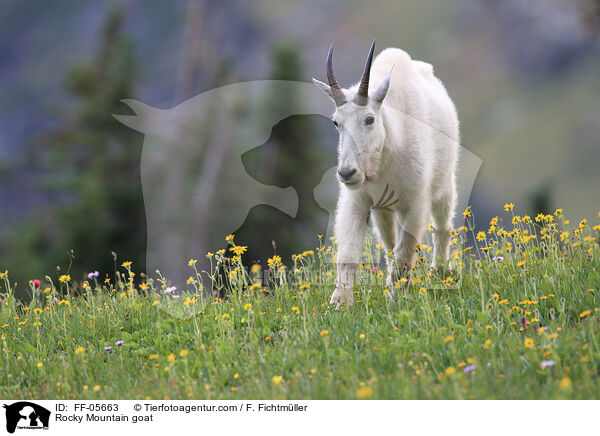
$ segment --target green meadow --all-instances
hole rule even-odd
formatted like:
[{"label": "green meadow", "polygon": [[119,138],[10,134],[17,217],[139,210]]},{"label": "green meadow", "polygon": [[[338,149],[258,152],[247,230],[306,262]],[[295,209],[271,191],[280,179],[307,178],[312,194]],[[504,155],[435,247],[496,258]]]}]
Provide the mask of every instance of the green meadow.
[{"label": "green meadow", "polygon": [[[335,277],[335,241],[321,240],[314,249],[284,260],[275,255],[269,260],[270,286],[262,284],[260,267],[241,264],[246,247],[230,235],[224,239],[222,251],[207,254],[213,268],[200,272],[197,260],[190,259],[188,285],[173,291],[167,278],[141,275],[129,261],[117,265],[117,273],[105,282],[91,275],[88,281],[75,280],[66,273],[34,279],[29,283],[29,301],[16,300],[9,271],[1,270],[0,344],[0,397],[12,399],[547,399],[597,399],[600,395],[600,299],[599,218],[570,223],[559,209],[553,215],[520,216],[510,203],[486,228],[477,229],[469,208],[465,211],[466,225],[453,231],[451,273],[442,275],[429,269],[431,246],[421,244],[419,261],[410,273],[389,290],[379,260],[388,255],[371,237],[366,240],[360,280],[355,287],[353,306],[337,310],[328,304]],[[227,286],[221,299],[210,295],[202,286],[200,279]]]}]

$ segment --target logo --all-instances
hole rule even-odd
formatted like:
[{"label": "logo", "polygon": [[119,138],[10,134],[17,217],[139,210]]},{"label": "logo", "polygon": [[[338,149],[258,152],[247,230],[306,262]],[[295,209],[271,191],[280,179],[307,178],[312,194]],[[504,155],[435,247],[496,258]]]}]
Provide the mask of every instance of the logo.
[{"label": "logo", "polygon": [[16,429],[48,429],[50,416],[51,412],[43,407],[31,402],[22,401],[7,405],[2,405],[6,410],[6,428],[9,433],[14,433]]}]

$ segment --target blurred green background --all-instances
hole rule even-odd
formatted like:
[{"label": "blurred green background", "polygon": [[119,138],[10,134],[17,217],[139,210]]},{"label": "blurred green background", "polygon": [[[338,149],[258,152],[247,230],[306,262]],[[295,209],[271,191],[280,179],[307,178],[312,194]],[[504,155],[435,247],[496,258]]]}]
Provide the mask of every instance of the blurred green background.
[{"label": "blurred green background", "polygon": [[[90,270],[112,275],[115,261],[133,260],[139,272],[145,269],[146,226],[139,165],[144,136],[118,123],[110,114],[129,112],[119,100],[130,97],[159,108],[169,108],[216,86],[248,80],[281,79],[307,81],[325,78],[325,56],[330,43],[336,46],[335,69],[339,80],[347,86],[358,80],[370,41],[377,38],[378,51],[390,45],[404,48],[413,58],[432,63],[456,104],[461,122],[462,145],[484,160],[471,199],[478,222],[485,223],[507,202],[515,202],[522,214],[563,208],[572,219],[595,216],[600,208],[600,0],[460,0],[292,1],[272,0],[106,1],[80,1],[4,0],[0,5],[0,264],[23,288],[28,280],[67,271],[78,281]],[[335,163],[335,131],[322,117],[300,117],[286,119],[275,128],[270,142],[243,160],[250,175],[269,183],[294,187],[300,195],[301,215],[292,223],[268,208],[254,210],[235,240],[251,248],[246,255],[248,262],[263,262],[275,250],[284,257],[317,245],[316,235],[307,235],[307,229],[324,229],[326,218],[310,194],[323,171]],[[276,156],[266,168],[261,155]]]}]

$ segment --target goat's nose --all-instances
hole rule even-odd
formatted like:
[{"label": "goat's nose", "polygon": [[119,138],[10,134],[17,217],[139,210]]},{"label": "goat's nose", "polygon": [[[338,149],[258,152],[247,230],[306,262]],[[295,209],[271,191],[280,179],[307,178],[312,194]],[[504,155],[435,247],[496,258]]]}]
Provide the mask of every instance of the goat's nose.
[{"label": "goat's nose", "polygon": [[337,171],[339,172],[338,173],[343,180],[346,181],[350,180],[351,177],[356,173],[356,169],[341,169]]}]

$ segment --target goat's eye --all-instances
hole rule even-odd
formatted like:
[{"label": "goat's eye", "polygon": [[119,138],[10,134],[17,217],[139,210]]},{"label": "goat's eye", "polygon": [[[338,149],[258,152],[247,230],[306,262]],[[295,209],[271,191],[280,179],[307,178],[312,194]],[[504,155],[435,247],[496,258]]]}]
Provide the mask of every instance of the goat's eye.
[{"label": "goat's eye", "polygon": [[338,128],[339,126],[338,122],[336,120],[332,120],[335,127]]},{"label": "goat's eye", "polygon": [[374,118],[373,116],[369,116],[365,118],[365,124],[368,125],[372,125],[374,122]]}]

